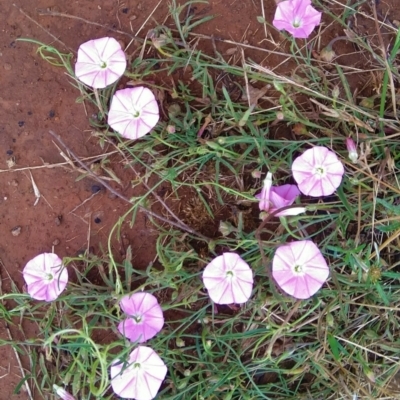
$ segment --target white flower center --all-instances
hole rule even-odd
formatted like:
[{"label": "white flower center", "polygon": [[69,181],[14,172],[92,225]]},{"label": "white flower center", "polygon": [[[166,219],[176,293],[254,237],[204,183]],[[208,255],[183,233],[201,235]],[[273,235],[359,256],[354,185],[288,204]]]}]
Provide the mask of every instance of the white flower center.
[{"label": "white flower center", "polygon": [[297,17],[293,20],[292,24],[294,28],[298,28],[302,26],[302,22],[301,18]]},{"label": "white flower center", "polygon": [[324,178],[327,174],[326,169],[322,166],[318,166],[313,169],[313,174],[318,178]]},{"label": "white flower center", "polygon": [[297,264],[293,266],[292,271],[295,275],[300,276],[304,276],[305,274],[306,267],[303,265]]},{"label": "white flower center", "polygon": [[133,107],[132,112],[132,116],[135,118],[139,118],[141,114],[141,110],[135,107]]},{"label": "white flower center", "polygon": [[137,323],[141,323],[143,319],[141,315],[136,315],[131,317],[133,318],[132,319]]},{"label": "white flower center", "polygon": [[49,282],[50,284],[51,280],[52,282],[54,278],[53,274],[49,273],[45,273],[45,280]]},{"label": "white flower center", "polygon": [[231,279],[235,276],[234,275],[233,271],[227,271],[226,274],[226,278]]}]

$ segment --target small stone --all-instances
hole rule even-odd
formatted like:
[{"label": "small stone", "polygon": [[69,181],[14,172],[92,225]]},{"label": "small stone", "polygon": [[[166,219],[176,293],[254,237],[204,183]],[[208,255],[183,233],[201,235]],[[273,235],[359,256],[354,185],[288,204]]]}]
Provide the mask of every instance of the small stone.
[{"label": "small stone", "polygon": [[20,235],[22,229],[21,226],[17,226],[11,229],[11,234],[16,237]]},{"label": "small stone", "polygon": [[97,185],[95,184],[91,186],[91,190],[93,194],[94,192],[94,194],[100,192],[102,188],[100,185]]},{"label": "small stone", "polygon": [[9,169],[10,169],[15,166],[16,163],[15,158],[16,157],[12,157],[8,159],[7,158],[6,162]]},{"label": "small stone", "polygon": [[4,69],[7,70],[11,70],[11,64],[7,63],[4,64]]},{"label": "small stone", "polygon": [[136,20],[137,19],[137,15],[133,15],[128,19],[131,21]]},{"label": "small stone", "polygon": [[53,239],[52,245],[55,246],[59,245],[60,244],[60,240],[59,239],[55,239],[54,241]]},{"label": "small stone", "polygon": [[26,122],[22,120],[18,122],[18,126],[21,127],[23,127],[25,123]]},{"label": "small stone", "polygon": [[16,187],[17,187],[19,183],[18,182],[16,179],[14,179],[10,181],[9,184],[10,185]]},{"label": "small stone", "polygon": [[121,10],[123,12],[121,13],[127,14],[129,10],[130,9],[126,7]]},{"label": "small stone", "polygon": [[58,215],[54,220],[56,226],[60,226],[62,221],[62,215]]},{"label": "small stone", "polygon": [[101,223],[101,219],[98,217],[97,216],[94,220],[95,223],[97,224]]},{"label": "small stone", "polygon": [[13,153],[13,151],[11,150],[7,150],[6,153],[7,155],[11,156]]},{"label": "small stone", "polygon": [[54,118],[55,116],[55,111],[54,110],[50,110],[48,116],[49,114],[49,118]]}]

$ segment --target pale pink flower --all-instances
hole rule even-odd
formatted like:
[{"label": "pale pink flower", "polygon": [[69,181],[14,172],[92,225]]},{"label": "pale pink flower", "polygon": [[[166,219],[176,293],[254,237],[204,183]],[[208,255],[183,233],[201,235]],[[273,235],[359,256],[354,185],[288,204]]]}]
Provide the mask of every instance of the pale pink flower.
[{"label": "pale pink flower", "polygon": [[97,89],[103,88],[117,81],[124,73],[127,64],[125,54],[117,40],[110,37],[104,37],[86,42],[80,45],[77,56],[77,61],[75,65],[75,74],[78,79],[90,87]]},{"label": "pale pink flower", "polygon": [[129,139],[137,139],[149,133],[156,125],[159,119],[159,108],[156,100],[151,90],[142,86],[119,90],[113,96],[108,116],[108,124],[123,137]]},{"label": "pale pink flower", "polygon": [[127,361],[117,360],[112,364],[110,369],[111,381],[113,392],[122,398],[126,398],[138,400],[151,400],[156,397],[158,391],[167,373],[167,368],[162,360],[153,349],[145,346],[139,346],[130,353]]},{"label": "pale pink flower", "polygon": [[311,0],[288,0],[278,3],[273,22],[273,26],[279,30],[285,30],[290,33],[296,38],[306,38],[309,36],[316,26],[320,24],[322,13],[313,8],[311,4]]},{"label": "pale pink flower", "polygon": [[138,292],[131,295],[124,296],[120,302],[120,306],[123,311],[129,317],[119,323],[118,328],[119,332],[133,342],[137,342],[142,343],[152,338],[162,329],[164,322],[163,312],[155,296],[149,293],[142,292]]},{"label": "pale pink flower", "polygon": [[55,390],[57,395],[63,400],[76,400],[75,397],[74,397],[64,389],[63,388],[58,386],[54,384],[53,385],[53,389]]},{"label": "pale pink flower", "polygon": [[203,282],[211,299],[218,304],[239,304],[244,303],[250,298],[253,286],[253,276],[252,271],[248,264],[237,254],[227,252],[213,259],[206,267],[203,273]]},{"label": "pale pink flower", "polygon": [[55,253],[42,253],[29,261],[24,268],[23,272],[23,276],[27,286],[27,290],[31,297],[37,300],[52,301],[58,298],[58,297],[65,288],[68,282],[68,270],[63,266],[62,261]]},{"label": "pale pink flower", "polygon": [[[255,196],[259,201],[259,207],[261,211],[267,211],[265,212],[273,213],[281,208],[292,205],[296,199],[301,193],[296,185],[288,184],[280,186],[272,186],[272,175],[269,171],[264,181],[263,190]],[[306,211],[304,207],[292,207],[294,208],[287,209],[277,213],[275,216],[280,216],[297,215]]]},{"label": "pale pink flower", "polygon": [[316,293],[321,287],[329,276],[329,268],[325,260],[317,246],[311,240],[303,240],[294,242],[278,247],[273,258],[272,265],[272,274],[276,282],[281,289],[290,295],[298,299],[307,299]]},{"label": "pale pink flower", "polygon": [[334,153],[325,147],[317,146],[307,150],[300,156],[295,159],[292,165],[292,174],[300,190],[303,194],[315,197],[331,195],[338,187],[341,183],[344,172],[343,165]]},{"label": "pale pink flower", "polygon": [[358,159],[358,155],[356,147],[356,145],[353,139],[349,137],[347,137],[346,140],[346,145],[348,152],[348,156],[350,160],[354,163],[356,163]]}]

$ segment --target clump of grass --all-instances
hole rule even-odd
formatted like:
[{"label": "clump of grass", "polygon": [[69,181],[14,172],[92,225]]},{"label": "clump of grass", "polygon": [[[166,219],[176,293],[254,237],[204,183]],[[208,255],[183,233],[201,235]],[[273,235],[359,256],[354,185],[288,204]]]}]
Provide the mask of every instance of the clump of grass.
[{"label": "clump of grass", "polygon": [[[176,28],[156,27],[153,37],[154,57],[134,59],[127,76],[135,82],[144,82],[158,94],[163,106],[163,120],[152,133],[135,143],[125,141],[110,131],[99,113],[91,125],[101,145],[112,145],[136,178],[135,185],[157,182],[133,203],[120,222],[129,218],[133,226],[138,207],[148,208],[161,199],[157,194],[161,186],[168,187],[164,201],[165,215],[194,228],[194,233],[151,219],[159,233],[156,262],[141,270],[134,268],[130,247],[122,263],[115,259],[109,246],[101,258],[89,255],[66,262],[76,273],[76,281],[59,300],[49,305],[35,303],[17,291],[1,296],[2,301],[12,300],[13,306],[1,304],[2,317],[11,325],[18,319],[33,321],[41,332],[39,338],[10,343],[30,358],[30,381],[44,399],[54,384],[65,385],[80,399],[113,398],[109,388],[108,367],[116,356],[122,357],[130,350],[115,328],[121,317],[118,302],[124,293],[144,289],[158,296],[166,315],[165,329],[150,343],[169,367],[169,373],[158,399],[284,399],[393,398],[398,395],[398,303],[400,299],[399,241],[400,225],[398,167],[398,107],[394,84],[398,84],[397,57],[400,45],[399,33],[385,26],[394,41],[388,58],[382,56],[379,41],[352,33],[355,54],[370,61],[370,70],[340,62],[342,54],[330,65],[313,56],[312,51],[321,51],[325,35],[324,28],[307,44],[286,39],[280,45],[289,49],[280,57],[294,69],[283,74],[278,67],[272,70],[244,57],[237,63],[227,63],[220,54],[211,56],[191,47],[192,29],[202,21],[183,20],[181,15],[193,2],[178,7],[174,0],[170,12]],[[305,214],[283,220],[272,220],[257,236],[258,210],[254,196],[262,184],[252,173],[272,171],[281,182],[290,181],[290,167],[295,155],[312,145],[329,146],[340,156],[346,167],[346,176],[336,195],[316,201],[310,198],[301,198],[309,211]],[[310,239],[317,243],[330,265],[331,279],[316,296],[306,301],[295,301],[279,292],[270,278],[269,263],[277,246],[293,239]],[[238,252],[252,266],[256,279],[255,289],[249,302],[240,307],[211,305],[200,278],[203,268],[210,259],[226,250]],[[359,10],[364,1],[351,6],[332,1],[318,3],[334,24],[347,28],[347,19],[358,13],[373,22],[376,15]],[[375,90],[376,103],[366,102],[364,93],[356,93],[352,85],[354,73],[366,81],[365,93]],[[359,163],[349,163],[344,144],[348,135],[358,142]],[[48,45],[39,50],[53,53],[73,78],[70,58]],[[96,103],[96,98],[84,87],[73,79],[81,94],[79,101]],[[171,76],[178,71],[191,79],[173,79],[170,87],[162,86],[160,77]],[[103,110],[107,110],[115,86],[100,92]],[[383,75],[382,85],[371,89],[370,76]],[[249,95],[255,87],[267,88],[258,100]]]}]

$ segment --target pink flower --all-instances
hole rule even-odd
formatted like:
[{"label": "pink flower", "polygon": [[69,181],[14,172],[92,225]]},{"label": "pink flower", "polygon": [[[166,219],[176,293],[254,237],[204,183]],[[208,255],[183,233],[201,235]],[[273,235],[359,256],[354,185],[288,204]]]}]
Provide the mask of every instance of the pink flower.
[{"label": "pink flower", "polygon": [[329,269],[324,258],[316,245],[309,240],[294,242],[281,246],[276,250],[272,263],[272,274],[276,282],[280,288],[290,295],[298,299],[307,299],[316,293],[321,287],[329,276]]},{"label": "pink flower", "polygon": [[215,258],[207,265],[203,273],[203,282],[208,292],[211,299],[218,304],[230,304],[234,303],[239,304],[244,303],[250,298],[253,286],[253,274],[248,264],[238,255],[234,253],[223,253],[222,255]]},{"label": "pink flower", "polygon": [[63,400],[77,400],[73,396],[61,387],[57,386],[58,385],[53,384],[53,388],[56,392],[57,395]]},{"label": "pink flower", "polygon": [[149,293],[141,292],[140,292],[125,296],[120,300],[120,307],[128,316],[128,318],[120,322],[118,326],[119,332],[133,342],[137,341],[142,343],[152,338],[162,329],[164,322],[163,312],[155,296]]},{"label": "pink flower", "polygon": [[347,137],[346,140],[346,145],[348,152],[348,156],[350,160],[354,163],[356,163],[358,159],[358,155],[355,143],[353,139],[349,137]]},{"label": "pink flower", "polygon": [[278,4],[273,21],[273,26],[279,30],[285,30],[290,33],[296,38],[306,38],[309,36],[316,26],[320,24],[322,13],[313,8],[311,4],[311,0],[286,0],[288,1],[283,1]]},{"label": "pink flower", "polygon": [[150,400],[156,397],[158,391],[167,373],[167,368],[162,360],[153,349],[145,346],[137,346],[130,354],[126,363],[121,360],[117,360],[112,364],[110,369],[111,381],[113,392],[122,398],[128,398],[138,400]]},{"label": "pink flower", "polygon": [[300,156],[295,159],[292,165],[292,174],[297,183],[300,190],[303,194],[315,197],[331,195],[339,186],[344,173],[344,168],[342,164],[334,153],[325,147],[317,146],[307,150]]},{"label": "pink flower", "polygon": [[126,59],[125,54],[117,40],[109,37],[105,37],[99,39],[91,40],[82,44],[78,49],[77,60],[75,67],[75,73],[77,78],[84,83],[93,88],[103,88],[117,81],[123,75],[126,68]]},{"label": "pink flower", "polygon": [[27,286],[27,290],[31,297],[37,300],[43,300],[48,302],[57,299],[66,286],[68,281],[68,270],[63,266],[62,261],[55,253],[42,253],[29,261],[26,265],[23,271],[23,276]]},{"label": "pink flower", "polygon": [[123,89],[116,92],[112,99],[108,117],[108,124],[117,132],[121,134],[124,138],[131,139],[137,139],[149,133],[155,126],[159,119],[159,110],[157,102],[152,92],[147,88],[140,86],[139,87]]},{"label": "pink flower", "polygon": [[[296,199],[300,194],[300,192],[296,185],[287,184],[280,186],[272,187],[272,175],[269,171],[264,181],[262,192],[254,196],[261,201],[259,201],[259,207],[261,211],[267,211],[265,212],[273,213],[281,208],[292,205]],[[277,216],[297,215],[306,211],[304,207],[295,207],[293,208],[284,210],[274,215]]]}]

